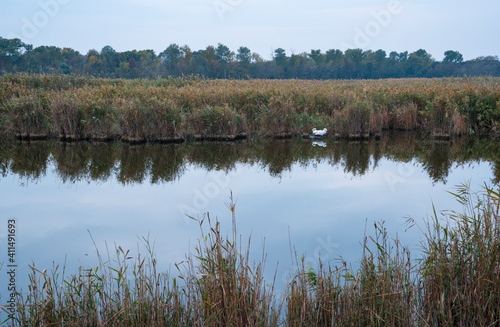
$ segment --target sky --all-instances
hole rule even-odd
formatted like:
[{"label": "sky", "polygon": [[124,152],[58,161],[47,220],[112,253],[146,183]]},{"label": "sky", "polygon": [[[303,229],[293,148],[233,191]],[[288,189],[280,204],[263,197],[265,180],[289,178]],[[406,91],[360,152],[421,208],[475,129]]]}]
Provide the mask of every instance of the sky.
[{"label": "sky", "polygon": [[91,48],[99,51],[108,44],[118,51],[153,49],[158,53],[166,49],[172,43],[187,45],[193,50],[205,49],[208,45],[226,44],[233,52],[243,45],[268,60],[276,48],[285,48],[287,56],[313,50],[360,48],[364,50],[407,51],[412,52],[422,48],[431,53],[436,60],[442,60],[446,50],[458,50],[466,60],[489,55],[500,55],[500,44],[498,34],[500,30],[500,0],[471,1],[467,0],[310,0],[95,0],[2,0],[0,6],[0,36],[6,38],[19,38],[24,42],[35,46],[48,45],[73,48],[85,55]]}]

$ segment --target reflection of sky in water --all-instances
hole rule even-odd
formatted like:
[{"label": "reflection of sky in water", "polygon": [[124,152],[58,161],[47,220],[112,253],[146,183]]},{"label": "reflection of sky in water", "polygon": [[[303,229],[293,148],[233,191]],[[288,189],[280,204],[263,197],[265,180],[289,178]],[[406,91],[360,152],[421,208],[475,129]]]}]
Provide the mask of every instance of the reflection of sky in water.
[{"label": "reflection of sky in water", "polygon": [[[113,254],[114,243],[135,252],[140,241],[138,237],[147,236],[156,241],[156,253],[162,268],[184,259],[186,254],[196,243],[200,231],[197,223],[183,217],[179,208],[181,204],[191,207],[205,205],[199,195],[207,191],[210,199],[200,212],[209,211],[213,217],[218,216],[223,222],[223,229],[230,232],[230,212],[226,207],[231,189],[237,201],[236,207],[238,231],[245,238],[252,234],[252,253],[256,259],[260,256],[264,237],[268,254],[266,278],[271,279],[277,262],[279,261],[278,281],[285,275],[290,263],[289,234],[292,243],[299,256],[305,254],[306,264],[317,265],[318,251],[325,262],[341,256],[349,262],[359,261],[366,217],[370,233],[373,229],[372,221],[385,220],[390,234],[398,233],[403,242],[415,249],[418,242],[417,229],[405,233],[405,215],[420,219],[431,214],[433,200],[438,210],[458,208],[457,203],[446,191],[471,178],[474,189],[479,190],[480,185],[492,177],[490,164],[485,162],[454,168],[447,178],[447,184],[433,183],[420,164],[413,162],[407,164],[381,159],[377,167],[362,176],[346,175],[342,168],[322,162],[308,168],[295,164],[279,178],[273,177],[257,165],[239,164],[227,176],[217,171],[209,172],[189,164],[184,174],[176,181],[154,185],[149,183],[124,185],[111,178],[104,182],[90,182],[62,183],[50,165],[46,176],[22,186],[18,176],[11,174],[0,180],[0,215],[4,225],[8,217],[16,217],[18,224],[17,260],[20,267],[18,285],[26,284],[27,265],[34,261],[38,268],[51,270],[52,262],[63,264],[67,255],[66,264],[70,272],[80,265],[91,265],[96,263],[95,250],[88,229],[102,254],[105,250],[105,241]],[[215,180],[219,180],[220,188],[215,187]]]}]

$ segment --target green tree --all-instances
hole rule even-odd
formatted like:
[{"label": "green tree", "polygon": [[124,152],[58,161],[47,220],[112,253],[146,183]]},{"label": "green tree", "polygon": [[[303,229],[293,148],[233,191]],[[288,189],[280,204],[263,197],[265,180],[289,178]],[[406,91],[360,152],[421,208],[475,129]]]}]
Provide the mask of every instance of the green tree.
[{"label": "green tree", "polygon": [[386,65],[387,55],[385,51],[380,49],[376,51],[372,54],[373,71],[372,74],[373,79],[374,78],[382,78],[387,76],[386,71]]},{"label": "green tree", "polygon": [[165,50],[158,55],[163,64],[162,67],[163,75],[170,76],[177,76],[181,75],[181,60],[183,59],[184,53],[182,49],[178,44],[172,43]]},{"label": "green tree", "polygon": [[389,55],[389,59],[391,62],[395,62],[399,61],[399,53],[395,51],[391,51]]},{"label": "green tree", "polygon": [[236,60],[237,59],[239,63],[246,66],[250,64],[252,59],[252,54],[250,49],[246,47],[242,46],[237,50]]},{"label": "green tree", "polygon": [[400,55],[398,57],[400,62],[406,62],[408,60],[409,54],[408,56],[408,51],[405,51],[398,54]]},{"label": "green tree", "polygon": [[423,77],[433,62],[432,56],[424,49],[420,49],[410,54],[406,63],[406,71],[408,76],[415,77]]},{"label": "green tree", "polygon": [[326,52],[326,61],[329,62],[333,62],[340,63],[343,59],[344,54],[343,53],[341,50],[335,49],[331,49]]},{"label": "green tree", "polygon": [[331,78],[335,79],[341,77],[341,72],[344,65],[345,59],[344,54],[341,50],[335,49],[331,49],[326,51],[325,56],[325,62],[326,64],[324,69],[327,74],[324,78]]},{"label": "green tree", "polygon": [[180,46],[174,43],[168,46],[164,51],[160,53],[159,57],[168,65],[176,65],[183,56],[183,52]]},{"label": "green tree", "polygon": [[323,62],[324,62],[324,57],[320,50],[314,50],[312,49],[310,54],[308,54],[308,57],[313,60],[314,60],[315,63],[319,64]]},{"label": "green tree", "polygon": [[208,45],[205,50],[201,50],[200,53],[201,56],[204,61],[208,64],[213,65],[214,62],[217,58],[216,54],[216,50],[214,46]]},{"label": "green tree", "polygon": [[142,78],[155,78],[159,77],[159,70],[158,63],[156,59],[157,58],[154,50],[150,49],[146,50],[142,50],[137,53],[138,58],[138,62],[137,75]]},{"label": "green tree", "polygon": [[219,43],[215,51],[216,58],[220,63],[225,64],[231,62],[233,59],[234,55],[227,46],[223,45],[224,44]]},{"label": "green tree", "polygon": [[69,48],[63,48],[62,51],[62,56],[65,63],[71,68],[71,72],[74,73],[84,74],[84,68],[85,58],[77,51],[73,49]]},{"label": "green tree", "polygon": [[316,79],[359,78],[439,77],[468,75],[473,76],[483,75],[500,76],[500,63],[497,57],[487,56],[464,62],[463,56],[457,51],[450,50],[446,51],[442,62],[436,62],[426,50],[420,49],[412,53],[391,51],[388,56],[384,50],[366,51],[359,49],[349,49],[344,52],[337,49],[331,49],[322,54],[320,49],[313,49],[308,53],[293,54],[288,57],[284,49],[279,48],[272,52],[272,60],[264,60],[258,53],[252,53],[248,47],[240,46],[235,54],[226,46],[220,43],[216,47],[210,46],[203,50],[193,51],[186,45],[182,47],[173,43],[157,56],[153,50],[137,50],[118,52],[108,45],[102,48],[100,52],[92,49],[85,56],[70,48],[60,48],[52,46],[41,46],[36,48],[17,39],[7,39],[0,36],[0,73],[20,72],[82,74],[106,77],[153,78],[160,76],[175,76],[197,74],[210,78],[221,78],[229,76],[237,78],[312,78]]},{"label": "green tree", "polygon": [[104,74],[107,76],[113,74],[118,65],[119,61],[118,55],[114,49],[110,46],[108,45],[103,47],[100,53],[101,62],[102,62],[104,70]]},{"label": "green tree", "polygon": [[215,76],[215,66],[216,56],[215,54],[216,50],[214,46],[210,45],[203,50],[195,51],[193,54],[194,68],[194,72],[205,76],[210,78]]},{"label": "green tree", "polygon": [[182,61],[186,64],[190,64],[193,60],[194,56],[193,52],[188,45],[183,45],[185,46],[181,47],[181,52],[182,50],[183,56]]},{"label": "green tree", "polygon": [[124,78],[128,78],[132,77],[132,73],[130,69],[130,66],[128,62],[120,62],[119,66],[116,70],[116,74],[117,73],[119,77]]},{"label": "green tree", "polygon": [[353,66],[353,70],[354,76],[352,74],[351,77],[361,78],[361,72],[360,70],[361,64],[365,55],[363,51],[360,49],[347,49],[345,52],[346,61]]},{"label": "green tree", "polygon": [[63,53],[62,49],[54,46],[40,46],[27,53],[27,57],[31,67],[32,67],[31,71],[42,73],[56,73],[60,72],[60,67],[64,60]]},{"label": "green tree", "polygon": [[72,71],[71,67],[66,64],[67,63],[62,63],[60,66],[60,68],[62,72],[62,73],[67,75],[72,73]]},{"label": "green tree", "polygon": [[0,72],[10,72],[18,70],[18,65],[21,64],[24,54],[25,54],[32,50],[32,46],[24,43],[19,39],[7,39],[0,37]]},{"label": "green tree", "polygon": [[401,54],[395,51],[391,51],[389,55],[385,69],[385,76],[388,77],[400,77],[404,76],[404,69],[403,64],[401,60]]},{"label": "green tree", "polygon": [[444,58],[443,63],[449,64],[450,63],[462,63],[463,61],[463,57],[461,53],[457,51],[456,51],[449,50],[444,53],[445,57]]},{"label": "green tree", "polygon": [[252,62],[257,63],[264,63],[265,61],[259,54],[254,52],[253,54],[252,52]]},{"label": "green tree", "polygon": [[374,52],[375,57],[375,61],[380,65],[383,63],[386,58],[387,55],[385,51],[380,49]]},{"label": "green tree", "polygon": [[193,52],[188,45],[181,46],[181,50],[183,54],[182,58],[179,61],[179,72],[186,75],[191,74],[194,72],[195,68],[194,53]]},{"label": "green tree", "polygon": [[274,51],[274,60],[278,65],[282,66],[286,65],[287,61],[287,58],[285,50],[281,48],[279,48]]},{"label": "green tree", "polygon": [[101,71],[102,63],[100,60],[100,53],[94,49],[90,49],[86,55],[86,62],[87,62],[86,66],[86,70],[88,74],[93,75],[95,76],[100,75]]}]

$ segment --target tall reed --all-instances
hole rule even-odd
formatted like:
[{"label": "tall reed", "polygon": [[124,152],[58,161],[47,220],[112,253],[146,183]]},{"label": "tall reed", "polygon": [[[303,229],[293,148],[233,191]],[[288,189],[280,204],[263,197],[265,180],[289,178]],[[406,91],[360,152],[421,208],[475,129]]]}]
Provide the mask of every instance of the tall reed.
[{"label": "tall reed", "polygon": [[500,321],[500,224],[499,208],[500,200],[498,191],[486,187],[483,193],[476,195],[471,193],[470,186],[463,184],[453,194],[464,208],[462,212],[451,211],[446,214],[448,220],[445,226],[440,222],[436,212],[433,221],[429,223],[424,249],[425,256],[420,269],[422,278],[420,287],[422,308],[422,314],[426,322],[433,325],[448,326],[487,326],[498,325]]},{"label": "tall reed", "polygon": [[305,267],[302,262],[292,281],[287,299],[287,323],[291,326],[307,326],[311,325],[328,326],[360,325],[367,326],[408,326],[417,324],[417,310],[414,265],[411,260],[409,250],[401,245],[399,240],[390,238],[383,224],[374,223],[375,238],[365,237],[363,247],[363,256],[358,270],[354,271],[342,260],[340,266],[324,266],[321,262],[317,272],[313,267]]},{"label": "tall reed", "polygon": [[188,114],[188,118],[186,120],[186,134],[191,137],[197,139],[210,139],[214,140],[221,139],[235,139],[244,136],[246,131],[246,118],[236,110],[229,107],[227,104],[223,106],[207,106],[203,108],[195,108]]},{"label": "tall reed", "polygon": [[[232,232],[230,237],[222,236],[219,221],[212,222],[208,214],[199,221],[202,237],[192,257],[189,256],[187,274],[183,278],[186,283],[186,293],[189,302],[193,303],[195,321],[204,326],[276,326],[279,322],[281,307],[281,303],[276,303],[273,280],[269,286],[263,278],[263,271],[265,263],[265,254],[256,265],[250,263],[250,238],[246,250],[239,241],[236,229],[235,204],[232,197],[228,206],[232,214]],[[208,233],[204,233],[203,226],[207,222]],[[193,258],[199,263],[195,267]]]}]

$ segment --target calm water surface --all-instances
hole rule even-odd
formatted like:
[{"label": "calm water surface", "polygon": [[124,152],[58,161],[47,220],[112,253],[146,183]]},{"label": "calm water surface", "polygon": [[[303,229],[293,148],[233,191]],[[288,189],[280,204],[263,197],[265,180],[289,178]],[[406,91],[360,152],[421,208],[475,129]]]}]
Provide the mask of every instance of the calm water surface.
[{"label": "calm water surface", "polygon": [[500,141],[484,139],[461,139],[449,141],[424,140],[413,134],[392,134],[379,140],[350,142],[346,141],[297,139],[285,140],[246,140],[241,142],[130,145],[119,143],[64,143],[53,141],[21,142],[2,141],[0,148],[0,182],[1,260],[6,261],[6,223],[8,218],[15,217],[18,225],[17,260],[19,267],[18,285],[26,285],[29,265],[35,262],[37,268],[51,270],[53,263],[66,264],[68,272],[76,272],[79,265],[89,267],[97,263],[92,237],[101,253],[116,247],[144,252],[141,240],[144,236],[155,242],[155,250],[161,266],[166,269],[183,259],[199,238],[199,225],[185,216],[201,217],[206,212],[222,221],[223,230],[230,231],[231,212],[226,207],[231,191],[237,202],[236,209],[238,232],[244,238],[252,235],[252,256],[257,259],[262,252],[263,240],[268,254],[266,275],[270,280],[278,263],[278,284],[287,276],[291,264],[290,243],[298,254],[304,257],[307,265],[316,266],[319,258],[332,264],[339,256],[355,265],[362,252],[361,245],[366,223],[370,232],[374,221],[385,221],[390,234],[397,235],[412,249],[418,249],[419,233],[416,228],[406,231],[405,217],[410,216],[420,221],[432,213],[432,201],[438,209],[458,209],[457,203],[446,191],[463,182],[470,181],[474,190],[480,190],[481,184],[500,181]]}]

